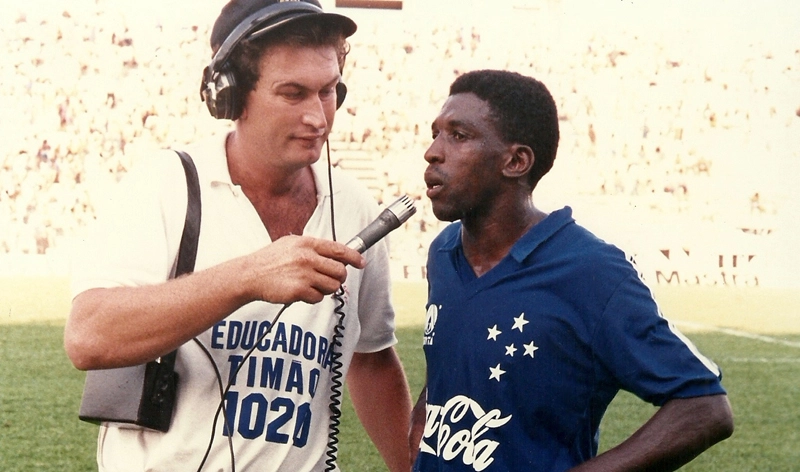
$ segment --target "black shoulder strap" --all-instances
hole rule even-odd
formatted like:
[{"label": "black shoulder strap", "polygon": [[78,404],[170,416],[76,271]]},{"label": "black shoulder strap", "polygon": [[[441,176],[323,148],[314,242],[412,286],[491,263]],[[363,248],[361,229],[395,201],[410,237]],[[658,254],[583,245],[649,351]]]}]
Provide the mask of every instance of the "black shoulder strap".
[{"label": "black shoulder strap", "polygon": [[[190,155],[182,151],[175,151],[180,157],[185,171],[187,184],[188,198],[186,217],[178,255],[175,277],[193,272],[195,264],[200,229],[201,215],[200,186],[196,168]],[[173,369],[177,351],[174,351],[161,358],[161,364]]]},{"label": "black shoulder strap", "polygon": [[188,197],[187,212],[178,257],[175,277],[193,272],[195,263],[199,237],[201,214],[200,187],[197,172],[191,156],[182,151],[175,151],[180,157],[186,174]]}]

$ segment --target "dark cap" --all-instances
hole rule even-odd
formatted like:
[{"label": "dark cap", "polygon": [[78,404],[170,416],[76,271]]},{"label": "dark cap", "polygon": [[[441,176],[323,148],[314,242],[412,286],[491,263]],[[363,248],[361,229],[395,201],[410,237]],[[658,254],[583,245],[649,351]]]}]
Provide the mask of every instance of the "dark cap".
[{"label": "dark cap", "polygon": [[349,18],[342,15],[323,12],[319,0],[231,0],[222,9],[213,27],[210,39],[212,50],[216,51],[236,29],[241,29],[240,39],[257,37],[277,27],[299,18],[317,17],[321,21],[328,22],[339,26],[346,38],[356,31],[357,25]]}]

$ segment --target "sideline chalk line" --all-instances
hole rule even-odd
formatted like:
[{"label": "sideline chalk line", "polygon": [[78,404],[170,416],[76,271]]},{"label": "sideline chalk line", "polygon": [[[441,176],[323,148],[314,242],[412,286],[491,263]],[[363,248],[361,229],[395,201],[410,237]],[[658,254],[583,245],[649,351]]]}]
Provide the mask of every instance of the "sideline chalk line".
[{"label": "sideline chalk line", "polygon": [[692,328],[703,330],[714,331],[739,337],[752,339],[774,344],[778,344],[800,349],[800,342],[790,341],[768,336],[752,333],[745,331],[729,328],[720,327],[716,326],[693,322],[683,321],[672,321],[672,323],[678,326],[686,326]]}]

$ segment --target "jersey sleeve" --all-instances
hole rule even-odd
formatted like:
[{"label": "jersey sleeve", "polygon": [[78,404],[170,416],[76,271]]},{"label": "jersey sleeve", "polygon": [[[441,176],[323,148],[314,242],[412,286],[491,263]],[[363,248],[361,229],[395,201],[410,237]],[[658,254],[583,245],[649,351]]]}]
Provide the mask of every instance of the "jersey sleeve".
[{"label": "jersey sleeve", "polygon": [[599,369],[619,383],[620,387],[659,407],[672,398],[684,398],[725,393],[721,383],[722,374],[718,366],[699,351],[693,343],[662,315],[649,289],[634,273],[624,278],[610,297],[601,321],[598,325],[593,344],[599,365]]}]

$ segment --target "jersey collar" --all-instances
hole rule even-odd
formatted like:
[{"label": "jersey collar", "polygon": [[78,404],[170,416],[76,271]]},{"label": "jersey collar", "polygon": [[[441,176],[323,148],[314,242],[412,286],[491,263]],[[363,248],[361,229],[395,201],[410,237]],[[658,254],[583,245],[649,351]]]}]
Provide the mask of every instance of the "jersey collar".
[{"label": "jersey collar", "polygon": [[[535,225],[514,244],[511,249],[509,255],[520,263],[533,253],[539,246],[551,237],[563,227],[574,222],[572,215],[572,210],[568,205],[563,208],[555,211]],[[447,252],[456,250],[462,248],[461,231],[461,222],[454,224],[458,229],[454,228],[448,239],[444,241],[439,250]]]},{"label": "jersey collar", "polygon": [[521,263],[533,253],[539,246],[550,238],[562,228],[574,222],[572,215],[572,209],[568,206],[548,214],[547,217],[534,226],[513,245],[509,253],[517,262]]}]

